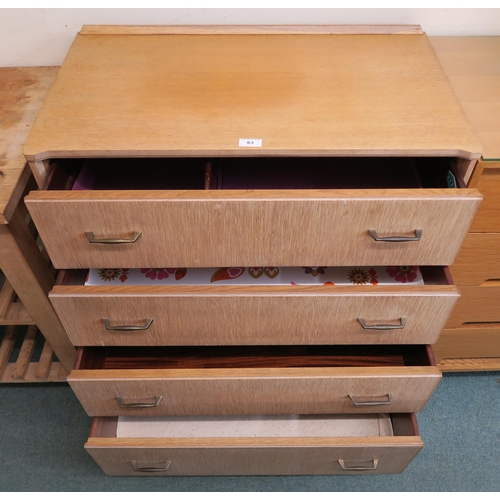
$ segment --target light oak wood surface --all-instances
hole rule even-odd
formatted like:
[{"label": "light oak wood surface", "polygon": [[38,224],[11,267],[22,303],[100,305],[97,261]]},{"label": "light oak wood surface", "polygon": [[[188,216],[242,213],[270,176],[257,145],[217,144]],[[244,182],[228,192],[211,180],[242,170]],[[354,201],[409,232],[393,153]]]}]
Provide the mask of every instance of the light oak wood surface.
[{"label": "light oak wood surface", "polygon": [[[423,444],[419,436],[402,436],[398,437],[295,439],[249,439],[244,442],[236,439],[218,440],[189,440],[149,439],[89,438],[85,446],[87,451],[108,475],[116,476],[171,476],[238,475],[285,475],[382,474],[401,473],[423,448]],[[166,462],[170,462],[168,469],[164,472],[134,472],[132,461],[138,467],[166,467]],[[343,461],[345,467],[359,467],[363,470],[342,470],[339,460]],[[375,470],[365,470],[374,467],[374,458],[377,462]]]},{"label": "light oak wood surface", "polygon": [[461,296],[457,302],[451,316],[447,322],[445,328],[457,328],[467,323],[500,323],[500,280],[488,282],[481,286],[459,286],[458,289]]},{"label": "light oak wood surface", "polygon": [[69,371],[73,364],[76,353],[47,297],[48,293],[55,281],[24,219],[24,211],[19,204],[11,217],[9,224],[0,224],[0,268],[29,313],[26,323],[35,322],[56,353],[63,366]]},{"label": "light oak wood surface", "polygon": [[[444,329],[437,343],[433,345],[433,349],[437,363],[441,363],[444,360],[450,360],[449,364],[454,364],[456,369],[462,366],[462,371],[481,369],[482,364],[484,370],[497,370],[500,359],[500,321],[495,323],[488,323],[464,325],[460,327],[451,329]],[[488,363],[486,359],[480,358],[490,358],[496,367]]]},{"label": "light oak wood surface", "polygon": [[[183,191],[34,191],[25,199],[55,268],[125,268],[164,267],[293,266],[410,265],[449,265],[453,263],[482,198],[475,189],[418,189],[354,190]],[[143,232],[136,242],[118,245],[91,244],[85,236],[91,230],[96,238],[129,237],[137,231]],[[422,229],[421,241],[394,243],[375,241],[368,233],[374,228],[380,236],[415,236],[415,231]]]},{"label": "light oak wood surface", "polygon": [[500,138],[498,117],[500,116],[500,37],[430,37],[430,41],[445,72],[483,147],[482,155],[484,159],[500,159]]},{"label": "light oak wood surface", "polygon": [[[435,343],[459,296],[455,287],[449,285],[356,287],[344,286],[325,287],[293,286],[220,286],[55,286],[50,295],[50,299],[70,338],[74,345],[198,345],[349,344],[398,344]],[[110,319],[112,325],[144,325],[147,318],[154,321],[146,331],[107,331],[103,322],[104,318]],[[362,328],[357,318],[363,318],[369,325],[383,324],[396,325],[404,318],[406,323],[403,329],[367,330]]]},{"label": "light oak wood surface", "polygon": [[259,35],[266,34],[367,34],[423,34],[421,27],[417,25],[260,25],[203,25],[155,26],[147,25],[139,26],[117,25],[84,25],[80,31],[80,35],[148,35],[171,34],[251,34]]},{"label": "light oak wood surface", "polygon": [[30,170],[26,166],[26,161],[23,155],[23,146],[38,113],[56,77],[58,68],[54,67],[21,67],[17,68],[0,68],[0,106],[1,110],[0,119],[0,224],[8,223],[19,201],[30,174]]},{"label": "light oak wood surface", "polygon": [[[446,156],[476,159],[481,155],[481,146],[454,95],[426,36],[392,35],[223,35],[87,35],[77,35],[24,148],[27,159],[32,162],[54,157],[145,156],[265,156],[273,155],[326,156],[356,155],[367,156]],[[261,138],[262,148],[239,147],[239,138]]]},{"label": "light oak wood surface", "polygon": [[[415,412],[421,410],[441,379],[440,371],[434,366],[409,366],[405,367],[361,368],[258,368],[236,369],[188,369],[73,370],[68,377],[68,381],[86,412],[91,416],[114,416],[118,415],[139,416],[171,415],[263,414],[378,413],[382,411],[401,412]],[[159,396],[163,397],[156,408],[120,408],[117,397],[123,397],[125,403],[144,402],[149,403]],[[389,393],[393,395],[392,403],[368,406],[355,406],[349,395],[385,402]]]},{"label": "light oak wood surface", "polygon": [[474,233],[470,232],[465,238],[457,258],[454,264],[450,269],[455,284],[466,286],[480,286],[488,280],[500,280],[500,268],[499,264],[500,250],[500,233]]},{"label": "light oak wood surface", "polygon": [[500,162],[490,161],[481,161],[483,169],[477,183],[474,187],[480,191],[484,198],[479,210],[470,229],[470,232],[477,233],[500,233]]}]

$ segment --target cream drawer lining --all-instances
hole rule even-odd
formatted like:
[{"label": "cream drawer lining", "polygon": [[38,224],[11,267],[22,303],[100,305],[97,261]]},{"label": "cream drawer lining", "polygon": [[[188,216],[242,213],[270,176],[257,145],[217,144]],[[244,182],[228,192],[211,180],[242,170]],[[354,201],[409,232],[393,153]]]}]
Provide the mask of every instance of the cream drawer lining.
[{"label": "cream drawer lining", "polygon": [[318,437],[341,437],[390,436],[394,435],[390,417],[385,414],[376,414],[372,415],[275,415],[221,416],[154,417],[145,418],[135,417],[118,417],[117,438],[245,438]]}]

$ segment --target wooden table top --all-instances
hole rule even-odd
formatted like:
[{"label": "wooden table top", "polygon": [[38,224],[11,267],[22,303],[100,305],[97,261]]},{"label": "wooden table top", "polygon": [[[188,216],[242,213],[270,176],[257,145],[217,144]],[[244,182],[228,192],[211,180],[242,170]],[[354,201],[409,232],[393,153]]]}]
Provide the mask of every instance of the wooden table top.
[{"label": "wooden table top", "polygon": [[26,161],[23,155],[23,149],[24,143],[39,111],[54,81],[58,71],[58,67],[22,67],[18,68],[0,68],[0,223],[8,223],[23,191],[31,171],[26,166]]},{"label": "wooden table top", "polygon": [[[458,102],[425,34],[271,34],[209,34],[205,32],[163,33],[157,28],[147,35],[131,28],[130,33],[84,29],[76,38],[24,148],[26,159],[33,161],[56,157],[129,156],[245,156],[267,155],[455,156],[471,159],[481,157],[481,145]],[[262,139],[262,147],[240,147],[240,139]]]},{"label": "wooden table top", "polygon": [[474,128],[483,148],[483,159],[488,160],[500,160],[500,37],[431,37],[430,40],[458,98]]}]

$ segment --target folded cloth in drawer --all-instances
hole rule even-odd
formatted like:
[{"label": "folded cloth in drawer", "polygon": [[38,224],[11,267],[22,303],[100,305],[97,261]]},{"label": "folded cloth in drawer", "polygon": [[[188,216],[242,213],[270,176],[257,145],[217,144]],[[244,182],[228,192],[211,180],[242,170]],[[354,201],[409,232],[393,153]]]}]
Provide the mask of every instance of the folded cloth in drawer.
[{"label": "folded cloth in drawer", "polygon": [[131,269],[90,269],[85,285],[177,285],[208,285],[212,284],[223,285],[370,285],[423,285],[424,281],[419,266],[339,267],[306,267],[240,267],[218,268],[153,268]]}]

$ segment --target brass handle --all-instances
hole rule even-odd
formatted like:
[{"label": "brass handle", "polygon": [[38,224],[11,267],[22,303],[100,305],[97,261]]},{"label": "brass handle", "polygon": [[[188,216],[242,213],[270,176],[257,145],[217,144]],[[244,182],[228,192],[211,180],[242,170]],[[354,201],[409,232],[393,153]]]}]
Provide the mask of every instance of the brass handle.
[{"label": "brass handle", "polygon": [[149,329],[152,323],[153,323],[153,319],[147,318],[144,325],[135,326],[133,325],[123,325],[111,326],[111,322],[109,318],[104,318],[103,321],[106,330],[117,331],[115,330],[122,331],[143,331]]},{"label": "brass handle", "polygon": [[165,465],[161,467],[147,466],[139,466],[137,461],[132,461],[131,463],[134,471],[139,472],[153,472],[151,473],[160,472],[164,472],[168,470],[171,464],[171,461],[160,462],[160,463],[164,463]]},{"label": "brass handle", "polygon": [[117,397],[118,404],[120,408],[149,408],[158,407],[159,404],[162,399],[162,396],[159,396],[155,397],[155,399],[154,403],[145,403],[141,402],[131,403],[124,403],[124,401],[123,397]]},{"label": "brass handle", "polygon": [[373,466],[371,467],[360,466],[346,467],[343,459],[338,459],[338,461],[342,469],[345,470],[361,471],[370,470],[375,470],[377,467],[378,463],[378,459],[372,459]]},{"label": "brass handle", "polygon": [[367,324],[364,318],[357,318],[358,322],[359,322],[363,329],[382,330],[391,330],[402,329],[405,327],[407,319],[403,317],[399,318],[400,324],[398,325],[384,324],[371,325],[367,325]]},{"label": "brass handle", "polygon": [[368,231],[369,233],[375,241],[390,242],[404,242],[419,241],[422,236],[423,230],[419,229],[415,230],[415,236],[413,237],[399,236],[379,237],[376,230],[372,229]]},{"label": "brass handle", "polygon": [[358,401],[356,396],[352,394],[349,394],[349,396],[355,406],[369,406],[388,405],[392,404],[393,400],[393,394],[386,394],[387,400],[380,401]]},{"label": "brass handle", "polygon": [[84,232],[87,238],[89,243],[108,244],[117,244],[132,243],[136,242],[139,237],[142,233],[142,231],[134,231],[132,238],[110,238],[96,239],[93,232]]}]

